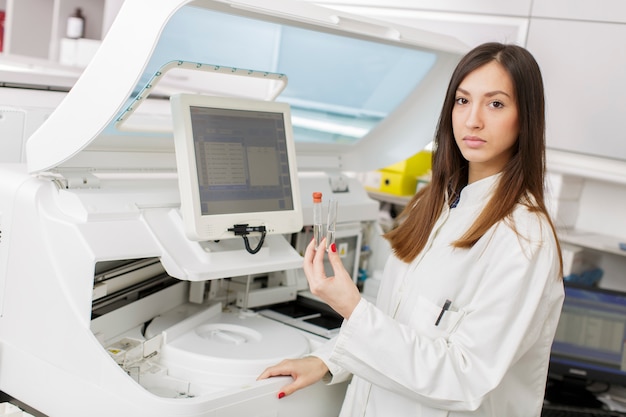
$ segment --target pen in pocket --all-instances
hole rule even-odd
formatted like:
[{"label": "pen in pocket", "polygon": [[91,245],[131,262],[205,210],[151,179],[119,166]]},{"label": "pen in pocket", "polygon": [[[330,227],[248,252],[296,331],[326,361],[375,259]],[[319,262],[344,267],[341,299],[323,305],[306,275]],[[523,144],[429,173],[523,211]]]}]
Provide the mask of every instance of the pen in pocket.
[{"label": "pen in pocket", "polygon": [[451,304],[451,300],[447,299],[446,300],[437,319],[435,323],[435,326],[438,326],[445,312],[449,309]]}]

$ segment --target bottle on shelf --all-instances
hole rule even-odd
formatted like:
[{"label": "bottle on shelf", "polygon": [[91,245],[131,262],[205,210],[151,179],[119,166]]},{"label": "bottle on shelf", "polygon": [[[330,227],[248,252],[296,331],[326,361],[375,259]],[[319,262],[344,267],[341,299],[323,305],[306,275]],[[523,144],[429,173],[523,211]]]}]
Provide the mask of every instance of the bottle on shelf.
[{"label": "bottle on shelf", "polygon": [[83,38],[85,33],[85,18],[82,13],[82,8],[76,8],[73,14],[69,16],[67,20],[66,33],[66,37],[72,39],[76,39]]}]

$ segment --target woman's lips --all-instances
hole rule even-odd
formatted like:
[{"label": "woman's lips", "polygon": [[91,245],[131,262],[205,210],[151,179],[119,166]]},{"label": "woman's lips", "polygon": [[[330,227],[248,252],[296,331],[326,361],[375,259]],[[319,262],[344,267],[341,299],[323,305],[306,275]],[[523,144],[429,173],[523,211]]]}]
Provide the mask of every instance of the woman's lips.
[{"label": "woman's lips", "polygon": [[478,137],[474,136],[468,136],[464,137],[463,142],[470,148],[477,148],[482,146],[487,142],[482,139]]}]

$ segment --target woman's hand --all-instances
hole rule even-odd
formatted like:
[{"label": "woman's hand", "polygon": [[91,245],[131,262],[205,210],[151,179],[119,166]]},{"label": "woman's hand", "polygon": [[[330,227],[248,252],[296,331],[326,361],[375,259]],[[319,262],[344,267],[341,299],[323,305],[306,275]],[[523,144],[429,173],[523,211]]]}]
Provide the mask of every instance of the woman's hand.
[{"label": "woman's hand", "polygon": [[256,380],[261,380],[276,376],[291,376],[294,381],[282,388],[278,395],[279,399],[298,390],[306,387],[322,379],[328,371],[328,366],[319,358],[314,356],[310,356],[300,359],[290,359],[284,360],[278,364],[267,368]]},{"label": "woman's hand", "polygon": [[338,313],[346,319],[349,319],[353,311],[361,299],[361,295],[349,274],[344,267],[339,256],[336,252],[336,247],[333,243],[328,253],[328,257],[335,276],[329,277],[326,276],[324,266],[324,260],[326,240],[323,239],[316,251],[314,240],[309,244],[305,253],[303,267],[311,292],[315,295],[319,297]]}]

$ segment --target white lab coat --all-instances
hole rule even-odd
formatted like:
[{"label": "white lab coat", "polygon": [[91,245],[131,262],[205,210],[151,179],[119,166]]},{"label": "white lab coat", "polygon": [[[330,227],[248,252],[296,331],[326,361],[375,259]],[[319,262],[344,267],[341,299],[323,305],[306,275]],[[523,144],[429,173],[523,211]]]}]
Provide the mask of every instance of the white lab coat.
[{"label": "white lab coat", "polygon": [[[340,416],[395,417],[487,416],[494,417],[539,417],[544,394],[550,349],[560,314],[564,293],[559,271],[557,248],[550,226],[543,217],[519,205],[514,212],[514,221],[519,237],[506,221],[498,223],[469,250],[452,248],[450,244],[465,232],[488,201],[500,175],[495,175],[464,187],[457,208],[444,210],[421,254],[408,265],[392,255],[386,265],[376,305],[362,299],[337,336],[314,354],[326,362],[332,375],[331,383],[353,375]],[[447,298],[452,301],[450,309],[444,313],[439,325],[434,325]]]}]

